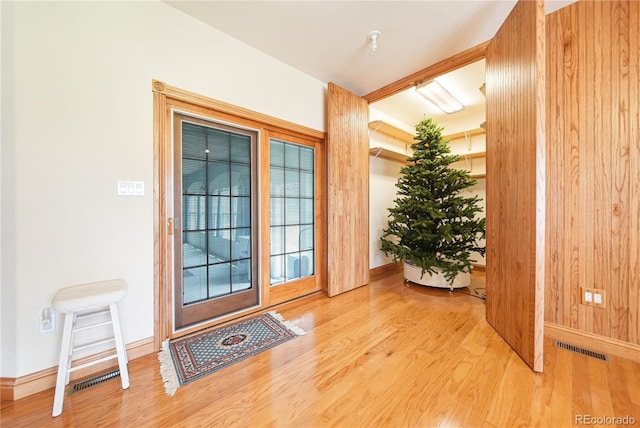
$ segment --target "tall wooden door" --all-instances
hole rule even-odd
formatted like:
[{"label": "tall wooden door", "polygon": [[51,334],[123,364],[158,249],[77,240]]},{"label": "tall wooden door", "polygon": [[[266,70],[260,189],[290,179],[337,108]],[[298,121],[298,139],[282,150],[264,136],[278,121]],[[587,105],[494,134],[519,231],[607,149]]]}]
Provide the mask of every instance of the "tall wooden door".
[{"label": "tall wooden door", "polygon": [[543,367],[543,328],[545,227],[544,102],[544,42],[545,38],[543,1],[520,1],[516,5],[488,47],[486,59],[487,147],[487,275],[486,317],[488,321],[533,370],[541,372]]},{"label": "tall wooden door", "polygon": [[369,283],[369,167],[368,104],[366,100],[330,82],[328,88],[328,101],[327,180],[328,184],[327,195],[327,255],[327,294],[331,297]]}]

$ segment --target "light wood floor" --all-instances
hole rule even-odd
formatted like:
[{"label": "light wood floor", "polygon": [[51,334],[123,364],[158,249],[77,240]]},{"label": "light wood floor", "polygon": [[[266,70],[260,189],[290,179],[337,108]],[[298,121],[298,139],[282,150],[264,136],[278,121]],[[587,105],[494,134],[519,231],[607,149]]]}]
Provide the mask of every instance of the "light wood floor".
[{"label": "light wood floor", "polygon": [[555,348],[548,340],[545,344],[544,374],[534,374],[484,320],[484,301],[459,293],[404,285],[399,272],[374,280],[370,285],[330,299],[319,293],[276,308],[287,319],[298,323],[307,334],[178,389],[172,398],[165,394],[154,354],[130,362],[131,388],[122,392],[117,378],[65,398],[63,413],[58,419],[50,417],[54,390],[2,405],[0,422],[3,427],[87,427],[110,426],[135,427],[239,427],[267,426],[288,427],[480,427],[536,426],[551,427],[568,427],[575,424],[577,415],[596,417],[633,417],[640,426],[640,364],[613,357],[608,363]]}]

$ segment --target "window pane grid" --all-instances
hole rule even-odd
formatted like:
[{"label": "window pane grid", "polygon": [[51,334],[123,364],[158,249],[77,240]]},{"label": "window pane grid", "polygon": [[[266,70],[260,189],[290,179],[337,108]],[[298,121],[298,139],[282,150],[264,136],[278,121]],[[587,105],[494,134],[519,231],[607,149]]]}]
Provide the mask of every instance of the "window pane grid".
[{"label": "window pane grid", "polygon": [[314,274],[315,223],[314,204],[315,193],[314,184],[314,148],[279,140],[270,139],[270,254],[271,286],[312,275]]},{"label": "window pane grid", "polygon": [[252,256],[251,245],[251,137],[187,122],[183,122],[182,136],[183,226],[183,306],[252,288],[251,261]]}]

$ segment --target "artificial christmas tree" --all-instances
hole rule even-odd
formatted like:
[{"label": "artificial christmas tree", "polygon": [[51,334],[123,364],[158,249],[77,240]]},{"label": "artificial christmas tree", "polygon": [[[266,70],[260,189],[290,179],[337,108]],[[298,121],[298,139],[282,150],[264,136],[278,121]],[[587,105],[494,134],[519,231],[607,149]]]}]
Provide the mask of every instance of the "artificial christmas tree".
[{"label": "artificial christmas tree", "polygon": [[[390,220],[380,239],[382,251],[387,255],[392,255],[395,262],[401,261],[416,266],[421,270],[420,277],[442,275],[449,288],[468,285],[454,284],[454,280],[460,272],[470,273],[473,261],[471,257],[473,252],[484,255],[486,249],[478,244],[485,238],[485,219],[475,215],[483,210],[478,206],[479,196],[465,197],[462,192],[476,183],[468,171],[452,168],[451,164],[459,160],[460,156],[451,154],[448,142],[442,135],[442,128],[430,118],[425,118],[416,125],[416,143],[412,144],[413,154],[408,160],[409,164],[400,170],[401,176],[396,184],[399,196],[394,200],[395,206],[389,209]],[[433,284],[427,278],[426,285]]]}]

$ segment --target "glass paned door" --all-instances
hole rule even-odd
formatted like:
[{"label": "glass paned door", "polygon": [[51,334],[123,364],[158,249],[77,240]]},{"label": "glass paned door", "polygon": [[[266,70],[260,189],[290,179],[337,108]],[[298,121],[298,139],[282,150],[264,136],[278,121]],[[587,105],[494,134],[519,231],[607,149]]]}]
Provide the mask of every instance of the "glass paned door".
[{"label": "glass paned door", "polygon": [[257,262],[256,231],[256,173],[254,169],[257,146],[257,132],[232,127],[175,113],[174,118],[174,179],[175,207],[181,211],[181,217],[176,217],[174,224],[175,277],[174,282],[174,314],[176,328],[181,328],[241,310],[258,304]]}]

